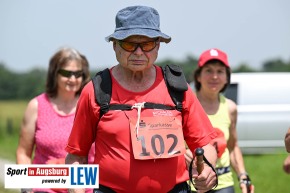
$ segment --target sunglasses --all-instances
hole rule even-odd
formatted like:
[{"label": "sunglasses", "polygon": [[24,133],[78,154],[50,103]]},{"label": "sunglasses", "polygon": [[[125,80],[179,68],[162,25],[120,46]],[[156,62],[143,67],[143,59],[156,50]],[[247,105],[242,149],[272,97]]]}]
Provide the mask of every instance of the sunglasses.
[{"label": "sunglasses", "polygon": [[82,70],[78,71],[70,71],[62,69],[60,69],[59,68],[58,73],[64,77],[70,78],[70,77],[74,75],[76,79],[77,78],[78,78],[82,76],[83,75],[83,71]]},{"label": "sunglasses", "polygon": [[157,41],[159,39],[155,39],[157,40],[151,41],[139,43],[129,42],[118,40],[118,45],[119,43],[120,47],[124,49],[125,51],[132,52],[136,51],[136,50],[139,46],[143,52],[148,52],[152,50],[156,47],[157,43]]}]

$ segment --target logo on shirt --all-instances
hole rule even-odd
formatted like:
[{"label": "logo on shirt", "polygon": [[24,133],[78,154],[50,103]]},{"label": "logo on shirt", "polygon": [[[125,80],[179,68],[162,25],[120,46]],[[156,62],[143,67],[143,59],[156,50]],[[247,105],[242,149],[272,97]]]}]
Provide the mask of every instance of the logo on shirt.
[{"label": "logo on shirt", "polygon": [[166,110],[155,110],[154,112],[153,110],[153,114],[154,118],[156,116],[173,116],[172,111]]}]

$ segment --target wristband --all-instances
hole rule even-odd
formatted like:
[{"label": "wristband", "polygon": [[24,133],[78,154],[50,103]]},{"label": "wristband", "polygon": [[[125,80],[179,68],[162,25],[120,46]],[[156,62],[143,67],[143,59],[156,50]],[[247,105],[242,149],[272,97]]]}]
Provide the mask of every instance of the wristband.
[{"label": "wristband", "polygon": [[245,178],[246,179],[242,179],[238,182],[240,182],[240,184],[244,184],[248,186],[251,185],[251,181],[249,179]]},{"label": "wristband", "polygon": [[238,176],[238,180],[240,181],[241,176],[246,175],[244,176],[248,177],[248,173],[246,172],[241,172]]}]

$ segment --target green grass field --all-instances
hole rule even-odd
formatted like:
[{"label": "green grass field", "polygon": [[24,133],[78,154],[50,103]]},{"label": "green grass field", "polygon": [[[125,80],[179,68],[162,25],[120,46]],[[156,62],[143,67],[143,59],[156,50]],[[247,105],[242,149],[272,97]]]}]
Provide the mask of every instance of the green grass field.
[{"label": "green grass field", "polygon": [[[282,167],[284,160],[288,154],[285,152],[277,154],[263,155],[244,155],[245,165],[255,187],[255,193],[286,193],[290,192],[290,175],[287,175],[282,169]],[[0,101],[0,158],[4,158],[15,162],[15,153],[18,142],[18,135],[21,121],[25,108],[27,104],[27,101]],[[12,120],[12,129],[14,131],[10,134],[7,133],[7,118]],[[13,193],[16,191],[10,190],[5,190],[2,184],[0,187],[0,193]],[[240,192],[236,178],[234,174],[236,193]]]},{"label": "green grass field", "polygon": [[[255,186],[255,193],[286,193],[290,192],[290,186],[289,184],[290,180],[290,176],[285,173],[282,168],[284,160],[287,156],[287,152],[282,154],[260,155],[244,155],[244,159],[247,170],[251,178],[252,182]],[[237,180],[235,184],[236,186],[236,190],[239,190]],[[236,175],[235,178],[236,181]]]},{"label": "green grass field", "polygon": [[15,152],[18,142],[18,138],[22,117],[24,113],[27,103],[27,101],[0,101],[0,156],[1,158],[5,158],[11,160],[15,160]]}]

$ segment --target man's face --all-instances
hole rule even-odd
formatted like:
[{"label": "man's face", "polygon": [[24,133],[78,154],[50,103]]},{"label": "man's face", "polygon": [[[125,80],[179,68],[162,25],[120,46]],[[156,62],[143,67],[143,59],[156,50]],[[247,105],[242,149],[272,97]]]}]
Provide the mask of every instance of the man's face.
[{"label": "man's face", "polygon": [[120,65],[123,67],[135,72],[145,70],[151,67],[154,63],[157,58],[160,43],[158,39],[154,38],[149,38],[145,36],[131,36],[126,39],[122,41],[115,40],[113,46],[116,54],[116,58]]}]

